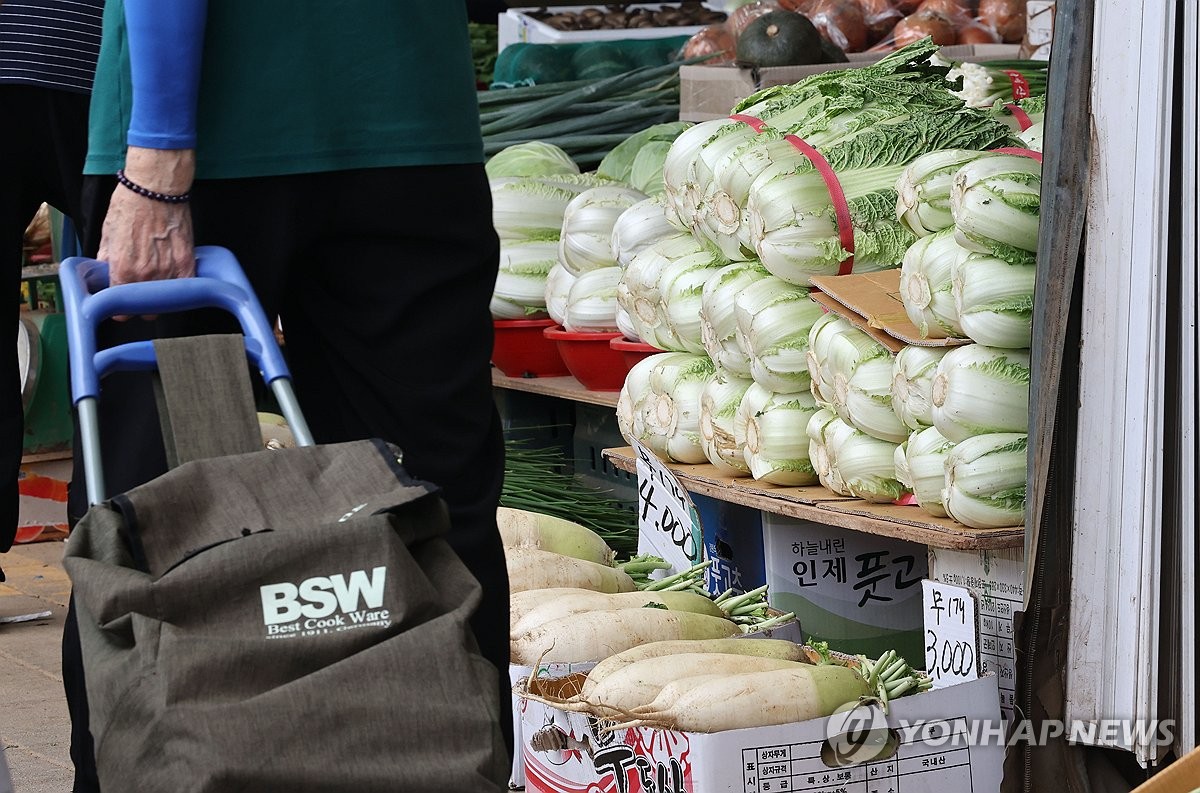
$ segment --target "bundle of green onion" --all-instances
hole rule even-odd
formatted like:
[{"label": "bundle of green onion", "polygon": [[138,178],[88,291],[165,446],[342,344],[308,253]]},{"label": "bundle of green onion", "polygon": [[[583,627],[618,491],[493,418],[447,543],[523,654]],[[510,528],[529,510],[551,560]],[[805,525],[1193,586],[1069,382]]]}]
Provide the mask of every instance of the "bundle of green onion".
[{"label": "bundle of green onion", "polygon": [[500,500],[500,506],[528,510],[572,520],[594,531],[623,559],[637,553],[637,523],[635,515],[606,493],[586,486],[568,473],[568,460],[560,449],[532,447],[527,441],[506,439],[505,475]]},{"label": "bundle of green onion", "polygon": [[566,151],[577,164],[584,167],[597,166],[607,154],[633,134],[655,124],[676,121],[679,114],[679,62],[662,66],[641,68],[622,74],[597,80],[582,80],[485,91],[478,94],[480,117],[486,155],[491,155],[515,143],[537,141],[551,143]]}]

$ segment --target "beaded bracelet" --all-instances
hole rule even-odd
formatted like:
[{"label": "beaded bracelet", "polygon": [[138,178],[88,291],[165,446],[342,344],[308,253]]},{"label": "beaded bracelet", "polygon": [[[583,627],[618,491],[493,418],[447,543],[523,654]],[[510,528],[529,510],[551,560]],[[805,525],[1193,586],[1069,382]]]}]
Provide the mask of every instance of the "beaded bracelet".
[{"label": "beaded bracelet", "polygon": [[126,175],[123,169],[117,171],[116,177],[119,184],[139,195],[152,200],[170,204],[187,203],[190,199],[190,192],[176,195],[170,195],[150,190],[131,181]]}]

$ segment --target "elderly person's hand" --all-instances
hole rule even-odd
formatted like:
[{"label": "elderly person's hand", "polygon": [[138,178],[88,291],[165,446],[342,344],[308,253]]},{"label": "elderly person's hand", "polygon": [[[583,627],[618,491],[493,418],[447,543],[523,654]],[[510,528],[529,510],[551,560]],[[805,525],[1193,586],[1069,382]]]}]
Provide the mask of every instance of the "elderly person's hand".
[{"label": "elderly person's hand", "polygon": [[[145,196],[122,184],[118,184],[114,191],[103,227],[98,259],[109,263],[111,285],[193,276],[195,272],[194,245],[189,203],[170,203]],[[194,173],[194,150],[166,150],[131,147],[127,151],[125,177],[140,188],[169,196],[185,195],[190,190]]]}]

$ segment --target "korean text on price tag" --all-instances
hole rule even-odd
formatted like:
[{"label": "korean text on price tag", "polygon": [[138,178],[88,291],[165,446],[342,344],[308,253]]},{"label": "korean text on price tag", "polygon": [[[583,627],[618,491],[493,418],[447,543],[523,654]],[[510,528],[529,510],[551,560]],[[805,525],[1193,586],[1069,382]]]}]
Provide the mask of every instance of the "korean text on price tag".
[{"label": "korean text on price tag", "polygon": [[943,584],[929,579],[922,581],[926,669],[936,689],[977,679],[979,674],[978,663],[978,617],[975,597],[969,589]]},{"label": "korean text on price tag", "polygon": [[669,469],[651,452],[642,445],[635,442],[639,497],[638,510],[639,534],[639,553],[659,556],[673,567],[664,576],[684,571],[703,560],[703,549],[700,521],[695,508],[687,492]]}]

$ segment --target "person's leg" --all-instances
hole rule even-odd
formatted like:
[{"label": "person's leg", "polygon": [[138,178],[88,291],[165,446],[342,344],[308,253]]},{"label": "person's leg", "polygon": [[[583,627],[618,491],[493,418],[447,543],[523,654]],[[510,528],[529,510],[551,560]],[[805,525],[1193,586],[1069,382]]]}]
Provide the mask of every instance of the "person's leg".
[{"label": "person's leg", "polygon": [[[0,85],[0,119],[21,119],[21,123],[0,123],[0,150],[12,155],[5,189],[0,191],[0,265],[4,266],[3,287],[10,296],[9,327],[19,314],[17,295],[21,238],[25,227],[43,200],[71,217],[77,229],[86,225],[80,194],[83,161],[86,150],[88,96],[36,87]],[[18,383],[15,344],[4,345],[0,364],[8,373],[0,390],[0,552],[9,548],[18,520],[19,499],[17,481],[23,446],[23,410]],[[87,793],[99,790],[88,723],[86,695],[73,603],[64,626],[63,647],[64,688],[72,724],[71,755],[77,771],[73,791]]]},{"label": "person's leg", "polygon": [[192,191],[197,242],[228,245],[239,258],[269,311],[278,305],[299,401],[319,443],[378,437],[400,446],[408,472],[439,486],[451,512],[451,544],[483,587],[483,601],[471,624],[482,652],[498,669],[504,730],[510,732],[508,666],[508,586],[504,555],[494,518],[503,476],[503,441],[491,391],[490,368],[492,325],[488,308],[498,266],[498,242],[491,223],[490,195],[482,166],[379,169],[270,180],[200,184]]},{"label": "person's leg", "polygon": [[[5,272],[1,280],[9,307],[3,311],[10,331],[19,317],[20,260],[23,232],[43,201],[76,219],[78,215],[78,193],[86,142],[87,96],[31,86],[0,84],[0,118],[21,121],[0,124],[0,150],[8,154],[5,186],[0,192],[0,267]],[[3,345],[0,369],[5,372],[0,389],[0,552],[7,551],[13,541],[19,516],[18,478],[24,438],[23,411],[20,392],[16,347],[11,343]]]},{"label": "person's leg", "polygon": [[[14,153],[5,185],[0,191],[0,282],[8,307],[0,316],[11,334],[20,316],[19,288],[23,233],[43,199],[41,175],[35,165],[38,158],[30,132],[31,123],[2,123],[0,127],[0,151]],[[18,481],[24,438],[23,413],[15,336],[0,346],[0,406],[0,553],[7,551],[14,540],[19,517]],[[39,92],[19,86],[0,85],[0,119],[23,119],[36,109]]]}]

